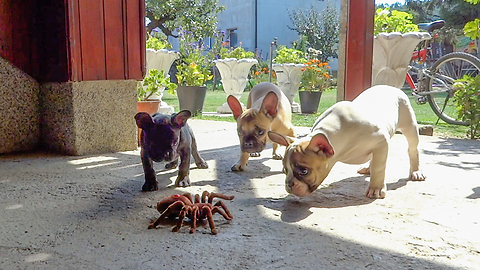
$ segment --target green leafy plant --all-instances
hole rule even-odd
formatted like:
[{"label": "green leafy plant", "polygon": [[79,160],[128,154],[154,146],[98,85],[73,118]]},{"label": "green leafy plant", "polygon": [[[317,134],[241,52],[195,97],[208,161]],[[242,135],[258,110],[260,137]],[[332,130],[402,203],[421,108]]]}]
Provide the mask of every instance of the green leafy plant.
[{"label": "green leafy plant", "polygon": [[308,61],[305,57],[305,53],[299,50],[292,48],[288,48],[284,45],[280,45],[276,51],[276,55],[273,61],[276,63],[281,64],[288,63],[301,64]]},{"label": "green leafy plant", "polygon": [[196,64],[194,61],[188,64],[177,65],[177,73],[176,75],[179,85],[186,86],[204,86],[207,81],[212,79],[213,75],[209,74],[212,72],[204,70],[201,66]]},{"label": "green leafy plant", "polygon": [[329,71],[329,67],[327,62],[323,62],[318,59],[311,59],[305,62],[305,66],[302,70],[301,89],[299,90],[306,91],[322,91],[326,89],[331,86],[331,77]]},{"label": "green leafy plant", "polygon": [[[257,84],[263,82],[269,81],[270,76],[269,65],[268,61],[261,61],[260,59],[256,59],[258,60],[258,64],[254,65],[254,66],[250,71],[250,75],[249,84],[251,88],[255,86]],[[272,83],[276,84],[276,75],[274,71],[272,71]]]},{"label": "green leafy plant", "polygon": [[170,76],[164,76],[164,71],[159,71],[156,69],[150,69],[148,74],[143,81],[138,84],[137,89],[137,99],[140,101],[144,101],[148,100],[151,96],[155,94],[159,95],[163,88],[168,91],[169,94],[174,94],[177,87],[177,84],[170,82]]},{"label": "green leafy plant", "polygon": [[241,46],[241,42],[239,47],[233,48],[228,49],[224,47],[223,46],[220,50],[220,57],[221,59],[232,58],[240,59],[247,58],[254,58],[255,56],[255,54],[253,52],[247,51],[242,47]]},{"label": "green leafy plant", "polygon": [[156,37],[149,35],[147,40],[146,43],[146,48],[150,48],[155,50],[166,49],[172,49],[172,45],[168,42],[169,41],[165,38]]},{"label": "green leafy plant", "polygon": [[455,82],[454,86],[456,89],[454,96],[454,99],[456,103],[459,118],[463,121],[469,122],[470,124],[467,134],[470,139],[476,139],[480,138],[480,94],[479,96],[480,88],[480,76],[472,77],[466,75]]},{"label": "green leafy plant", "polygon": [[388,32],[386,33],[395,32],[400,32],[402,33],[418,31],[418,26],[412,22],[413,15],[407,12],[395,10],[390,11],[390,7],[385,9],[380,8],[375,11],[374,26],[374,35],[377,35],[382,32]]},{"label": "green leafy plant", "polygon": [[179,51],[181,56],[177,65],[177,70],[176,77],[179,85],[184,86],[204,86],[209,79],[210,81],[213,77],[211,70],[213,65],[213,59],[216,53],[212,50],[206,50],[203,46],[202,41],[197,41],[192,32],[179,29],[180,43]]},{"label": "green leafy plant", "polygon": [[478,18],[474,20],[466,23],[464,27],[463,26],[463,31],[464,35],[468,37],[472,40],[476,40],[480,35],[480,18],[479,20]]}]

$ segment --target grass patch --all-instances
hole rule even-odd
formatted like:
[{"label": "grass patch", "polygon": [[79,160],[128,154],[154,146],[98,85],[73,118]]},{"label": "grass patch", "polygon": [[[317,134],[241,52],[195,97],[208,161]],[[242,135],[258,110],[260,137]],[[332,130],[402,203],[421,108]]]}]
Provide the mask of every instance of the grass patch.
[{"label": "grass patch", "polygon": [[[438,118],[431,109],[428,103],[423,105],[419,105],[415,102],[415,98],[407,91],[406,92],[410,99],[411,103],[414,110],[419,124],[430,125],[434,125],[434,132],[435,136],[445,137],[466,138],[466,133],[469,127],[448,124],[441,120],[437,122]],[[331,91],[322,92],[318,113],[314,114],[293,114],[292,119],[293,126],[304,126],[311,127],[320,114],[336,102],[336,90]],[[216,108],[226,102],[226,93],[222,90],[218,90],[214,91],[210,89],[207,92],[203,109],[203,112],[216,112]],[[236,121],[232,117],[205,115],[199,115],[194,117],[194,119],[198,119],[222,121],[234,122]],[[177,96],[164,92],[163,100],[170,105],[174,107],[175,111],[179,111],[179,105]],[[246,105],[249,92],[244,91],[240,99],[241,102]],[[298,94],[294,100],[299,103]]]}]

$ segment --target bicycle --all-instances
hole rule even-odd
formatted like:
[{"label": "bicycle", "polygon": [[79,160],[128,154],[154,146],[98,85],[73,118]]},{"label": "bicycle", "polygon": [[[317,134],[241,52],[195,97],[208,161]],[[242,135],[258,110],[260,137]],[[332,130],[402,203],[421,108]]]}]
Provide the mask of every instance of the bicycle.
[{"label": "bicycle", "polygon": [[[471,54],[460,52],[451,52],[446,54],[435,60],[432,53],[432,49],[429,45],[429,42],[424,42],[421,49],[413,53],[412,57],[412,61],[421,60],[422,64],[421,66],[410,65],[406,77],[406,81],[412,91],[412,95],[414,95],[418,104],[424,104],[428,102],[434,113],[441,119],[447,123],[451,124],[468,126],[469,123],[459,119],[457,110],[454,102],[452,98],[456,90],[454,86],[455,81],[461,78],[465,75],[472,77],[480,75],[480,59]],[[430,33],[437,29],[443,28],[444,23],[443,19],[429,23],[419,24],[419,27],[426,30]],[[413,77],[416,75],[417,82],[415,83]]]}]

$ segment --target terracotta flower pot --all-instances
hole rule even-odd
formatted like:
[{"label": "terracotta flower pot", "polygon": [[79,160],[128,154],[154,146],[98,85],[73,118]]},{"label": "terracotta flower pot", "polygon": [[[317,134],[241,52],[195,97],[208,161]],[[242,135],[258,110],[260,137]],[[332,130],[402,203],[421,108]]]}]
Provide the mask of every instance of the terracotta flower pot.
[{"label": "terracotta flower pot", "polygon": [[[145,101],[137,101],[137,112],[145,112],[151,115],[158,112],[160,106],[161,100],[149,100]],[[140,145],[140,138],[141,130],[139,127],[137,134],[137,141],[139,147]]]},{"label": "terracotta flower pot", "polygon": [[146,112],[151,115],[158,112],[161,101],[159,100],[149,100],[145,101],[137,101],[137,112]]}]

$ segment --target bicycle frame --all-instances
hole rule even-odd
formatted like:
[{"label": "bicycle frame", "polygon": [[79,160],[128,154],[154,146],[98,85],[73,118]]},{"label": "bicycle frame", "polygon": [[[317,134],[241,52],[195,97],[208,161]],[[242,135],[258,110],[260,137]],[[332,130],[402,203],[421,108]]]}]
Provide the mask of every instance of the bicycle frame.
[{"label": "bicycle frame", "polygon": [[[418,83],[416,86],[410,73],[407,72],[406,76],[406,80],[408,84],[412,90],[414,95],[425,96],[434,93],[444,93],[449,92],[451,87],[441,80],[434,76],[437,76],[445,80],[447,80],[453,83],[454,81],[452,78],[439,74],[432,75],[429,68],[420,68],[409,66],[409,70],[414,70],[418,75]],[[439,84],[443,90],[427,91],[427,85],[423,85],[427,83],[427,77],[433,79],[433,81]]]}]

